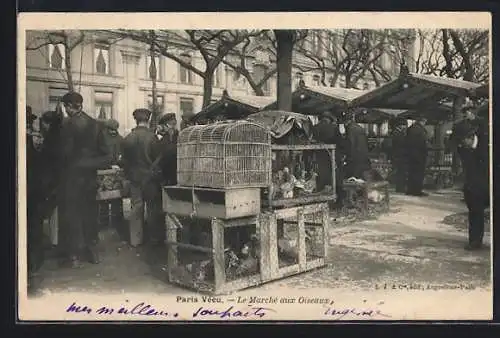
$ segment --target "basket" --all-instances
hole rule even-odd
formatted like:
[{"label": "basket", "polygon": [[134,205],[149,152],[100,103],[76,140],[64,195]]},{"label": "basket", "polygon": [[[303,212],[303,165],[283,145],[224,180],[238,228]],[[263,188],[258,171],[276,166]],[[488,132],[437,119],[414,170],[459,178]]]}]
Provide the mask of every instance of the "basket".
[{"label": "basket", "polygon": [[213,188],[220,189],[250,187],[265,187],[269,185],[271,168],[271,135],[265,127],[257,124],[245,121],[228,121],[207,125],[198,125],[189,127],[181,131],[179,135],[177,149],[177,177],[178,185],[185,186]]}]

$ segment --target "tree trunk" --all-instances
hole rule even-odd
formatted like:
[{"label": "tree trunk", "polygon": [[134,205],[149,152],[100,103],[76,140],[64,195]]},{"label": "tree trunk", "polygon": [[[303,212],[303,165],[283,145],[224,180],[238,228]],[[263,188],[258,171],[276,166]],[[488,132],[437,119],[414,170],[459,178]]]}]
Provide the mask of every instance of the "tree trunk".
[{"label": "tree trunk", "polygon": [[74,90],[74,86],[72,73],[71,60],[71,50],[68,50],[67,44],[65,47],[65,67],[67,79],[68,90],[71,92],[75,91]]},{"label": "tree trunk", "polygon": [[210,71],[208,69],[203,78],[203,98],[202,109],[206,108],[210,104],[212,96],[213,88],[213,76],[214,70]]},{"label": "tree trunk", "polygon": [[277,42],[277,67],[278,71],[277,80],[277,96],[278,108],[279,110],[290,111],[292,110],[292,58],[295,32],[292,30],[276,30],[274,31]]}]

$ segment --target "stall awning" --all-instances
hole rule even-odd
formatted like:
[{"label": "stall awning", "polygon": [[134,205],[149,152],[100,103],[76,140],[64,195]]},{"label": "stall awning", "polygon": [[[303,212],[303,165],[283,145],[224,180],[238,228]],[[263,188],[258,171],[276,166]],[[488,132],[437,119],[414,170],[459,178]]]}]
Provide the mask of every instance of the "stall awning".
[{"label": "stall awning", "polygon": [[450,97],[463,96],[474,96],[479,88],[484,86],[480,84],[462,80],[412,73],[408,73],[379,87],[369,91],[351,101],[352,106],[368,108],[403,109],[421,109],[426,106],[438,104],[442,100]]},{"label": "stall awning", "polygon": [[[295,112],[308,115],[318,115],[328,110],[335,111],[343,109],[349,106],[352,101],[356,98],[367,92],[362,90],[341,88],[316,86],[304,86],[299,88],[292,93],[292,111]],[[262,110],[273,110],[277,109],[277,102],[274,102],[266,107]]]},{"label": "stall awning", "polygon": [[229,119],[240,119],[259,111],[265,106],[276,100],[275,98],[266,96],[231,96],[225,95],[219,100],[211,104],[197,114],[193,119],[195,121],[206,118],[211,119],[219,115],[221,115]]}]

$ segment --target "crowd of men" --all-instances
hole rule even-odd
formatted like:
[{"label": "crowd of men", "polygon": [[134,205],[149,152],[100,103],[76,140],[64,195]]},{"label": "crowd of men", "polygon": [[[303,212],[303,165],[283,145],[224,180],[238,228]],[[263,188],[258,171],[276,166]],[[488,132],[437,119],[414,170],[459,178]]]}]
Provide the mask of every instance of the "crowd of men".
[{"label": "crowd of men", "polygon": [[[176,183],[176,144],[178,134],[176,116],[172,112],[161,116],[155,130],[150,128],[149,123],[152,113],[147,109],[137,109],[132,113],[137,125],[124,139],[118,132],[119,124],[114,120],[96,120],[84,112],[82,105],[83,99],[81,95],[75,92],[70,92],[61,97],[66,117],[60,109],[43,113],[40,118],[39,132],[34,130],[33,123],[38,117],[27,106],[27,142],[26,149],[27,163],[28,271],[30,276],[39,269],[43,262],[43,221],[51,216],[57,206],[58,213],[58,248],[62,264],[75,268],[81,266],[84,261],[96,264],[100,262],[99,253],[97,249],[99,228],[97,222],[98,203],[96,199],[97,191],[97,170],[119,167],[123,169],[126,178],[130,183],[131,207],[131,226],[144,230],[142,243],[153,246],[163,243],[163,221],[161,197],[161,185]],[[112,208],[121,208],[121,200],[112,201]],[[144,220],[145,207],[148,212]],[[184,120],[183,127],[188,126]]]},{"label": "crowd of men", "polygon": [[[176,185],[176,148],[178,133],[176,115],[170,112],[160,117],[156,129],[150,129],[151,110],[138,108],[132,113],[137,125],[124,139],[118,132],[119,124],[114,120],[101,121],[93,118],[83,111],[81,94],[70,92],[63,96],[62,101],[67,117],[63,116],[62,110],[50,111],[41,114],[39,134],[33,130],[33,123],[37,118],[27,106],[27,190],[28,240],[28,273],[36,272],[43,262],[43,220],[49,218],[57,206],[59,217],[59,233],[58,246],[63,264],[78,268],[85,261],[96,264],[100,261],[97,245],[99,229],[97,223],[97,170],[117,167],[122,168],[130,185],[131,210],[130,228],[143,230],[143,243],[153,247],[164,244],[164,221],[161,198],[161,185]],[[451,141],[461,157],[465,173],[464,196],[469,212],[469,249],[481,248],[484,231],[484,212],[489,204],[488,146],[487,123],[475,117],[470,106],[465,106],[464,111],[464,120],[455,126]],[[326,111],[313,129],[314,138],[320,142],[337,145],[336,166],[338,204],[342,204],[343,195],[342,184],[344,179],[352,177],[365,179],[371,168],[366,131],[355,121],[354,112],[344,114],[345,133],[341,133],[336,116]],[[410,127],[406,129],[406,120],[396,118],[391,123],[392,143],[390,152],[397,192],[418,196],[425,196],[422,190],[427,156],[428,140],[425,128],[426,118],[420,118]],[[319,159],[321,170],[331,171],[331,160],[327,157]],[[121,209],[121,200],[112,202],[112,208]],[[181,122],[181,129],[189,126],[189,118]],[[118,232],[124,234],[122,219]]]}]

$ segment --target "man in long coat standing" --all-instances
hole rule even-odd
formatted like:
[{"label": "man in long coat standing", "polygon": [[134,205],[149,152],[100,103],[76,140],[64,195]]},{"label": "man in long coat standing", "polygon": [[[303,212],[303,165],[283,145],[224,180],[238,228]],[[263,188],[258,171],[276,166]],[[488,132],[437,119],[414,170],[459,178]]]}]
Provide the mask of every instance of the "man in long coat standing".
[{"label": "man in long coat standing", "polygon": [[[153,165],[158,156],[157,151],[157,144],[158,140],[155,134],[149,127],[149,120],[151,116],[151,111],[144,109],[137,109],[133,112],[133,116],[136,121],[137,125],[124,139],[123,144],[123,163],[125,175],[130,182],[131,206],[130,224],[131,232],[131,245],[135,246],[141,243],[153,245],[161,244],[161,236],[164,234],[159,234],[159,224],[162,224],[162,218],[161,191],[155,178]],[[145,207],[147,212],[146,220],[144,219]]]},{"label": "man in long coat standing", "polygon": [[[340,150],[340,146],[342,139],[337,122],[337,118],[330,112],[325,112],[321,115],[319,123],[313,127],[313,136],[315,140],[325,144],[333,144],[337,145],[335,155],[336,167],[336,186],[337,202],[340,203],[341,199],[341,183],[342,177],[341,173],[342,161],[342,155]],[[318,153],[318,158],[317,158],[320,170],[317,185],[318,190],[321,191],[326,186],[331,184],[331,179],[332,165],[330,156],[325,152]]]},{"label": "man in long coat standing", "polygon": [[366,133],[364,129],[360,125],[355,122],[355,113],[349,110],[345,115],[345,125],[346,137],[344,149],[346,158],[345,175],[346,178],[354,177],[359,178],[363,178],[366,171],[370,170],[371,167],[369,158],[368,141]]},{"label": "man in long coat standing", "polygon": [[82,255],[90,262],[96,264],[100,261],[97,248],[98,238],[97,213],[97,170],[110,164],[111,158],[107,145],[102,124],[82,111],[83,97],[75,92],[69,92],[63,96],[62,100],[68,117],[63,123],[61,134],[63,161],[62,193],[65,204],[61,234],[63,247],[72,267],[80,267]]},{"label": "man in long coat standing", "polygon": [[465,124],[460,124],[455,129],[455,139],[458,143],[459,151],[463,165],[465,177],[464,188],[464,195],[468,210],[468,217],[469,225],[467,250],[476,250],[481,248],[483,244],[484,228],[485,209],[489,207],[489,151],[488,140],[484,131],[479,125]]},{"label": "man in long coat standing", "polygon": [[423,116],[419,116],[413,125],[408,128],[406,141],[408,160],[408,170],[407,191],[407,195],[418,196],[427,196],[427,194],[423,192],[423,187],[428,150],[428,141],[427,132],[425,128],[426,120]]},{"label": "man in long coat standing", "polygon": [[408,150],[406,144],[406,119],[394,118],[391,122],[392,126],[391,137],[391,143],[390,158],[394,175],[394,179],[397,193],[406,193],[407,167],[407,152]]}]

